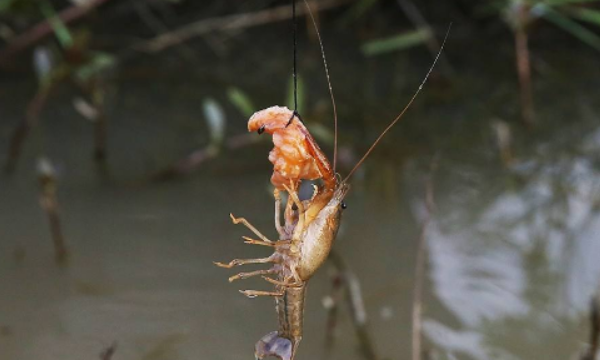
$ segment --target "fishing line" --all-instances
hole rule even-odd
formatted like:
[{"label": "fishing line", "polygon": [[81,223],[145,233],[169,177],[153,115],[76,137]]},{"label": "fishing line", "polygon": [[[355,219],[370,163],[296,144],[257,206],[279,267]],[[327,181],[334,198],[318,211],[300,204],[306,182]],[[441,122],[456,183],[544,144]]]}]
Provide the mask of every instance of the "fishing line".
[{"label": "fishing line", "polygon": [[448,39],[452,27],[452,23],[450,23],[442,43],[438,52],[433,62],[424,78],[416,91],[410,99],[407,104],[397,117],[393,120],[377,138],[363,156],[357,163],[347,176],[341,182],[347,182],[348,180],[355,172],[370,154],[390,129],[400,120],[410,107],[420,93],[436,65],[444,49],[445,44]]},{"label": "fishing line", "polygon": [[296,5],[296,1],[292,0],[292,10],[293,32],[293,70],[294,92],[294,110],[297,111],[298,109],[298,105],[297,82],[297,26]]},{"label": "fishing line", "polygon": [[338,140],[338,121],[337,108],[333,91],[333,89],[329,72],[329,68],[322,39],[317,22],[310,7],[308,0],[304,0],[304,3],[312,21],[314,28],[319,44],[321,52],[328,88],[329,92],[333,110],[334,122],[334,133],[333,172],[336,172]]},{"label": "fishing line", "polygon": [[292,116],[288,122],[287,126],[292,122],[295,116],[302,121],[302,120],[298,111],[298,92],[297,69],[297,25],[296,4],[296,0],[291,0],[292,4],[292,25],[293,47],[293,94],[294,108]]}]

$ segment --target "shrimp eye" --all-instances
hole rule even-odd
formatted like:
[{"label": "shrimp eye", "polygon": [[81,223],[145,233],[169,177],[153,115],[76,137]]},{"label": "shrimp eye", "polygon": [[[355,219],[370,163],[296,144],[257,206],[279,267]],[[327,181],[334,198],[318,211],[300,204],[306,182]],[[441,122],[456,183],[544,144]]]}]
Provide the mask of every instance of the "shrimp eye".
[{"label": "shrimp eye", "polygon": [[257,130],[259,131],[257,131],[259,135],[263,133],[265,130],[265,126],[264,124]]},{"label": "shrimp eye", "polygon": [[347,207],[347,204],[344,202],[341,203],[341,208],[344,209],[348,208]]}]

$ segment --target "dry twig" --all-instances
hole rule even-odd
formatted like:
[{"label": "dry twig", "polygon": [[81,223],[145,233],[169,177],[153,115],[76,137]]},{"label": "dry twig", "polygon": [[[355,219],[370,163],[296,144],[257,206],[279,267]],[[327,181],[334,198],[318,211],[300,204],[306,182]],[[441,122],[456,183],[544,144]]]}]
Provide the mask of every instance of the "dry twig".
[{"label": "dry twig", "polygon": [[[373,342],[368,331],[368,319],[358,279],[348,268],[344,261],[335,251],[331,251],[329,258],[333,266],[337,272],[334,283],[334,290],[338,290],[343,287],[345,297],[351,316],[355,331],[359,340],[360,349],[365,359],[370,360],[374,360],[378,359]],[[335,326],[335,317],[337,313],[336,304],[332,308],[336,312],[329,315],[328,324],[328,336],[329,342],[333,340],[332,334]],[[333,343],[328,345],[329,351]]]},{"label": "dry twig", "polygon": [[[150,40],[135,46],[136,49],[153,53],[161,51],[167,48],[184,42],[192,38],[200,36],[216,30],[223,31],[229,31],[242,28],[246,28],[284,20],[291,18],[291,6],[287,5],[249,13],[239,14],[207,19],[200,20],[191,24],[186,25],[175,30],[158,36]],[[339,6],[351,0],[323,0],[314,4],[314,11],[320,11]],[[297,13],[298,16],[306,14],[307,10],[303,7],[299,7]]]},{"label": "dry twig", "polygon": [[[192,152],[186,157],[175,162],[166,168],[155,173],[151,178],[154,181],[162,181],[171,179],[178,176],[186,175],[194,171],[207,161],[213,159],[219,155],[221,149],[213,144],[210,145]],[[251,145],[260,141],[260,138],[252,134],[242,134],[233,136],[225,140],[222,146],[227,150],[234,150]]]},{"label": "dry twig", "polygon": [[412,360],[421,360],[422,348],[421,340],[422,330],[422,298],[426,257],[426,231],[431,219],[434,208],[433,181],[433,177],[438,165],[438,155],[435,155],[431,163],[429,173],[425,181],[425,215],[422,221],[420,234],[418,242],[417,255],[415,267],[415,282],[413,296],[412,323]]},{"label": "dry twig", "polygon": [[31,129],[37,125],[41,111],[45,105],[50,93],[51,87],[49,87],[40,89],[28,104],[25,117],[19,123],[15,128],[9,142],[8,154],[4,168],[5,172],[8,174],[12,173],[16,168],[25,141]]},{"label": "dry twig", "polygon": [[68,250],[66,246],[61,224],[57,194],[57,180],[54,168],[48,159],[41,159],[38,164],[38,174],[40,186],[40,205],[46,214],[49,223],[52,240],[54,245],[56,262],[60,265],[64,265],[68,259]]},{"label": "dry twig", "polygon": [[530,10],[523,4],[518,7],[516,17],[515,40],[516,62],[517,69],[520,87],[522,118],[526,126],[533,127],[535,119],[534,106],[532,91],[531,68],[528,43],[527,24]]},{"label": "dry twig", "polygon": [[[440,44],[434,35],[433,29],[414,3],[409,0],[397,0],[398,4],[409,20],[417,29],[425,29],[432,35],[427,38],[427,46],[434,59],[440,50]],[[442,67],[449,73],[453,72],[449,62],[443,53],[440,57]]]},{"label": "dry twig", "polygon": [[[170,30],[150,9],[151,4],[147,2],[143,1],[135,1],[133,5],[136,12],[142,21],[157,35],[168,33]],[[184,44],[177,48],[184,59],[193,60],[197,60],[198,56],[190,46]]]},{"label": "dry twig", "polygon": [[113,342],[110,346],[106,348],[99,354],[100,360],[111,360],[115,352],[116,352],[117,344],[116,342]]},{"label": "dry twig", "polygon": [[600,346],[600,289],[592,299],[591,303],[590,314],[590,344],[586,352],[581,356],[581,360],[595,360],[596,356]]}]

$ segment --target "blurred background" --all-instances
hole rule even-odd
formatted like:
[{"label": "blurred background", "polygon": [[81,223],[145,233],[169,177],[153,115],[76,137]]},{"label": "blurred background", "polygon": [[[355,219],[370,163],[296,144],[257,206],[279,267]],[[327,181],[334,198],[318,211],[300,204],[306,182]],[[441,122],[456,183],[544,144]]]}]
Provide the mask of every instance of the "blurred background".
[{"label": "blurred background", "polygon": [[[586,0],[310,0],[323,39],[339,116],[339,172],[346,175],[389,122],[402,110],[427,73],[451,22],[452,28],[438,64],[415,103],[355,175],[333,256],[309,283],[304,336],[297,359],[594,359],[600,324],[598,292],[600,276],[600,1]],[[130,359],[252,359],[254,342],[278,326],[272,299],[246,299],[237,289],[270,289],[260,278],[229,284],[227,278],[236,272],[216,268],[211,262],[267,256],[268,249],[244,245],[240,237],[250,232],[229,220],[229,213],[245,217],[270,238],[275,238],[268,152],[272,147],[270,137],[247,133],[247,120],[253,112],[274,105],[292,105],[292,22],[290,1],[92,0],[0,0],[0,156],[3,168],[0,189],[0,360]],[[326,154],[333,155],[333,111],[316,32],[303,2],[298,3],[299,111]]]}]

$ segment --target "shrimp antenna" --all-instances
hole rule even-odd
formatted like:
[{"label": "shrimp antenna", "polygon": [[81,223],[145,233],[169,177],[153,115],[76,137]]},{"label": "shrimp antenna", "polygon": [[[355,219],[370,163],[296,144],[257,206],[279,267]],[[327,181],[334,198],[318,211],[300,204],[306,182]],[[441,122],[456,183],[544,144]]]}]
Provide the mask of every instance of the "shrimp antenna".
[{"label": "shrimp antenna", "polygon": [[401,112],[385,129],[378,137],[367,151],[350,172],[344,179],[342,182],[346,182],[355,172],[366,159],[385,135],[403,116],[410,107],[423,88],[438,61],[443,50],[451,29],[453,23],[450,23],[444,39],[436,56],[433,63],[429,69],[425,77],[416,91],[407,104]]},{"label": "shrimp antenna", "polygon": [[311,18],[320,47],[322,57],[330,96],[332,104],[334,119],[334,143],[333,166],[333,172],[335,173],[336,169],[337,157],[337,149],[338,127],[338,122],[337,109],[333,91],[329,72],[329,68],[326,56],[322,39],[317,23],[314,16],[309,4],[307,0],[303,0],[305,5]]}]

